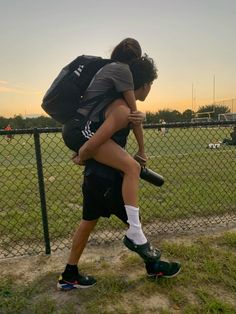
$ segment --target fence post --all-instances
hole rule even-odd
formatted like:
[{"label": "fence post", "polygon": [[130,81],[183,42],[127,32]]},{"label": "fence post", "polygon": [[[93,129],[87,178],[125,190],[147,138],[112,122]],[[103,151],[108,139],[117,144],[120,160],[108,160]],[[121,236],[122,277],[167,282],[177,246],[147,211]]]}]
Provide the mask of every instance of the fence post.
[{"label": "fence post", "polygon": [[34,131],[34,136],[35,148],[37,167],[38,179],[40,198],[41,207],[42,219],[44,236],[45,246],[45,251],[46,255],[51,253],[50,242],[48,224],[47,210],[46,203],[45,189],[43,173],[42,160],[41,152],[41,148],[39,132],[37,128],[35,128]]}]

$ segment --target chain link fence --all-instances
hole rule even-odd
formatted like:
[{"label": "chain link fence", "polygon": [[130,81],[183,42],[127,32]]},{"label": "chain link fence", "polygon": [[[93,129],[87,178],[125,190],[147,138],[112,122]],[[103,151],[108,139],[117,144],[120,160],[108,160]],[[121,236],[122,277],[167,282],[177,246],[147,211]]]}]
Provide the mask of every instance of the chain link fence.
[{"label": "chain link fence", "polygon": [[[223,144],[224,138],[229,138],[236,122],[226,122],[197,123],[185,123],[145,125],[144,133],[146,150],[149,157],[148,167],[164,176],[165,183],[160,189],[140,179],[140,209],[145,233],[150,237],[157,237],[163,234],[199,230],[214,225],[236,225],[236,146]],[[72,235],[81,218],[82,210],[82,200],[81,187],[83,176],[83,167],[74,165],[70,159],[72,154],[63,143],[60,128],[48,128],[6,131],[0,131],[0,179],[1,187],[0,210],[0,258],[44,253],[49,254],[54,251],[70,246]],[[102,243],[120,239],[124,236],[124,227],[117,218],[113,217],[108,220],[102,218],[90,239],[91,243]],[[136,150],[136,144],[133,134],[130,134],[127,147],[128,152],[134,156]]]}]

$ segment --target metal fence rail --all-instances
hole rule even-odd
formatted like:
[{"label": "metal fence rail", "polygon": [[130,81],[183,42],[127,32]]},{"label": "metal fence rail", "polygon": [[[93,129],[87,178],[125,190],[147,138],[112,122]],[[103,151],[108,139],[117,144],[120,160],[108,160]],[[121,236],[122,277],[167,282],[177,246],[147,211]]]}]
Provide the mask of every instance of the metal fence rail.
[{"label": "metal fence rail", "polygon": [[[236,122],[228,122],[186,123],[179,123],[162,125],[158,124],[146,125],[144,133],[146,150],[149,157],[148,167],[164,176],[165,184],[160,188],[155,187],[140,179],[140,207],[144,229],[148,236],[157,236],[168,233],[175,233],[187,230],[207,228],[207,226],[236,224],[236,146],[221,143],[225,138],[229,138]],[[83,167],[74,165],[71,161],[71,153],[65,146],[62,140],[60,128],[48,128],[6,131],[0,130],[0,179],[1,187],[0,210],[0,258],[43,253],[49,254],[53,251],[70,246],[71,236],[81,217],[82,207],[82,201],[81,188]],[[101,219],[95,232],[91,237],[90,242],[103,242],[122,238],[124,231],[124,227],[116,218],[112,217],[107,224],[107,219]],[[127,150],[133,155],[136,151],[136,144],[132,133],[128,140]]]}]

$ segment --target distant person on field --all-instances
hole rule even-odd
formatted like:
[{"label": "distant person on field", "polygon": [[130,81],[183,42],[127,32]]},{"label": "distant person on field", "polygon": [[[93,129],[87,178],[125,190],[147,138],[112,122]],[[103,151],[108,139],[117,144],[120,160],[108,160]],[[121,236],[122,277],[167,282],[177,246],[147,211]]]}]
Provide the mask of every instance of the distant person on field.
[{"label": "distant person on field", "polygon": [[161,126],[161,131],[163,136],[165,136],[166,132],[167,134],[165,126],[166,123],[164,119],[163,119],[161,120],[160,121],[163,126],[162,128]]},{"label": "distant person on field", "polygon": [[222,143],[228,145],[236,145],[236,126],[234,126],[233,131],[230,133],[231,139],[227,138],[224,139]]},{"label": "distant person on field", "polygon": [[[5,138],[6,138],[7,142],[10,142],[12,139],[13,135],[11,134],[7,134]],[[13,130],[13,129],[9,123],[4,129],[5,131],[9,131]]]}]

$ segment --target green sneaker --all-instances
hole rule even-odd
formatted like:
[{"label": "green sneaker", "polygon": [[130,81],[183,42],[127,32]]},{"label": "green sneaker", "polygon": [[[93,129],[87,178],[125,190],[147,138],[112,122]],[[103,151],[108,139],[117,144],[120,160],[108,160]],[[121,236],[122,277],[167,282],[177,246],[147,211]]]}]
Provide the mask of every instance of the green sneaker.
[{"label": "green sneaker", "polygon": [[156,279],[162,277],[166,278],[170,278],[174,277],[180,272],[181,268],[181,264],[176,262],[169,262],[163,261],[159,261],[155,263],[146,263],[147,276],[151,278]]}]

